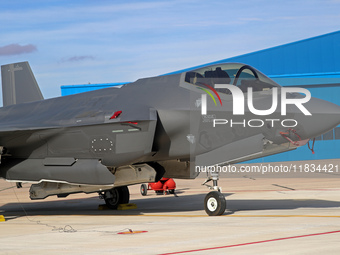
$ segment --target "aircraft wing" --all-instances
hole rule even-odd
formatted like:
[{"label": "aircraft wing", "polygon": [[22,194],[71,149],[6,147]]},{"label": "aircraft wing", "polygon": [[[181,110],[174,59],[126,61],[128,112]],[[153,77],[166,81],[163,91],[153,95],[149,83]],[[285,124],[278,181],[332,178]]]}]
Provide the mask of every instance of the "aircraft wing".
[{"label": "aircraft wing", "polygon": [[[105,185],[116,183],[115,176],[109,171],[108,166],[116,166],[129,165],[152,153],[157,120],[157,113],[154,109],[146,108],[140,110],[138,116],[124,109],[120,117],[110,120],[112,113],[108,115],[103,114],[91,116],[81,115],[77,118],[62,119],[57,117],[52,121],[46,121],[45,118],[54,118],[47,113],[31,117],[23,115],[20,122],[16,120],[19,115],[11,114],[7,116],[7,121],[0,123],[0,145],[7,150],[3,156],[5,156],[0,165],[1,176],[9,180],[39,182],[43,180],[58,182],[78,184]],[[132,174],[131,182],[135,181]],[[26,117],[27,121],[23,121]],[[31,105],[36,103],[26,104]]]}]

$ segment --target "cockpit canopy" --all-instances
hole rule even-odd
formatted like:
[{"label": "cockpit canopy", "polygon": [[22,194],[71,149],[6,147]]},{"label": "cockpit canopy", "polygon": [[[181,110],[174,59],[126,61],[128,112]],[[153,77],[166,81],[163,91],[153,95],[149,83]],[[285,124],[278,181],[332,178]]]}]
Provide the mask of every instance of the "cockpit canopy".
[{"label": "cockpit canopy", "polygon": [[[279,87],[279,85],[269,78],[251,66],[238,63],[224,63],[208,66],[193,70],[187,72],[185,76],[185,81],[192,84],[199,86],[209,85],[213,86],[216,84],[232,84],[239,87],[243,92],[247,92],[247,87],[252,87],[254,91],[261,91],[268,90],[274,87]],[[229,93],[229,91],[221,90],[221,92]]]}]

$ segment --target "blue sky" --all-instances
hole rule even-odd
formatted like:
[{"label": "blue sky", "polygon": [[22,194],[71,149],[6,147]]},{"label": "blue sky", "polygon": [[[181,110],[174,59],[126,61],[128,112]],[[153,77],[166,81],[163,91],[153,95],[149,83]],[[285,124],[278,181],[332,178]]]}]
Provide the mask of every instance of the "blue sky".
[{"label": "blue sky", "polygon": [[340,30],[340,0],[289,0],[281,1],[263,0],[243,1],[229,0],[219,1],[194,0],[151,1],[77,0],[13,0],[0,2],[0,65],[22,61],[29,61],[45,98],[60,96],[60,85],[133,81],[139,78],[158,75],[270,47],[335,31]]}]

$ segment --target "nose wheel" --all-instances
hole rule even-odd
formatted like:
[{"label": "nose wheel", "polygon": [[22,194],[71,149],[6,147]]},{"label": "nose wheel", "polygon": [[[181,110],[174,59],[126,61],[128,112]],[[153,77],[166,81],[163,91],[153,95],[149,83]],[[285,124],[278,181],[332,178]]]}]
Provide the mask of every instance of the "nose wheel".
[{"label": "nose wheel", "polygon": [[225,212],[226,208],[226,202],[225,198],[223,194],[217,191],[210,191],[206,196],[204,201],[204,205],[206,213],[210,216],[217,216],[221,215]]},{"label": "nose wheel", "polygon": [[[217,183],[219,178],[219,174],[214,172],[210,172],[207,178],[203,184],[213,191],[209,192],[206,196],[204,202],[204,206],[206,213],[210,216],[219,216],[223,214],[225,212],[226,208],[226,201],[224,196],[221,192],[221,188],[219,187]],[[208,181],[209,182],[212,181],[214,185],[207,185]]]}]

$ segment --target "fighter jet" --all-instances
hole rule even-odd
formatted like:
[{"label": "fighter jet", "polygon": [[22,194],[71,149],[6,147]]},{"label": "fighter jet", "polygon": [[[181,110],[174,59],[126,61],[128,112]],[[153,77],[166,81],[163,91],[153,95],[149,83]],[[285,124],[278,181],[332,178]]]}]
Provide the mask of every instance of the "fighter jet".
[{"label": "fighter jet", "polygon": [[[163,177],[174,178],[196,178],[202,169],[211,169],[295,149],[305,144],[311,139],[332,129],[340,123],[340,106],[312,97],[308,90],[282,87],[251,66],[238,63],[223,63],[190,69],[179,73],[141,79],[118,88],[109,88],[62,97],[44,100],[30,67],[27,61],[1,66],[4,105],[0,110],[0,151],[1,157],[0,176],[10,182],[25,182],[32,183],[29,193],[31,199],[43,199],[52,195],[61,197],[80,192],[91,193],[98,192],[109,208],[116,209],[118,205],[130,202],[128,186],[149,182],[156,182]],[[210,170],[207,181],[213,181],[212,190],[205,198],[204,207],[207,214],[215,216],[223,214],[226,208],[226,201],[218,185],[218,174]]]}]

